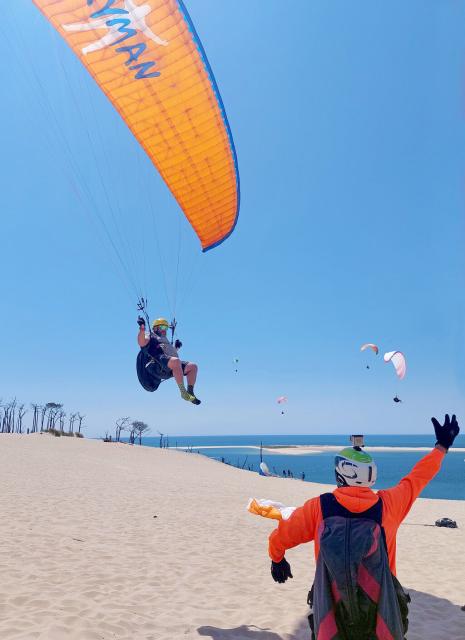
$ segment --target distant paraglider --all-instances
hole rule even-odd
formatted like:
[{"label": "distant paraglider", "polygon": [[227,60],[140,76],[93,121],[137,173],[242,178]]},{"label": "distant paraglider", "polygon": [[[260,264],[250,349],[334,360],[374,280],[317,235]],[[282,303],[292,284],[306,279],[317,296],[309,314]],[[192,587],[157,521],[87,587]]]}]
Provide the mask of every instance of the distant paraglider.
[{"label": "distant paraglider", "polygon": [[[379,349],[377,345],[373,343],[366,343],[361,346],[360,351],[363,352],[368,349],[372,350],[375,354],[376,355],[378,355],[379,351]],[[370,367],[367,363],[366,368],[370,370]]]},{"label": "distant paraglider", "polygon": [[233,362],[235,369],[235,373],[238,373],[238,370],[239,358],[235,357],[233,358]]},{"label": "distant paraglider", "polygon": [[377,356],[379,352],[379,350],[378,346],[372,343],[366,343],[361,346],[360,351],[364,351],[367,349],[371,349]]},{"label": "distant paraglider", "polygon": [[[392,351],[384,354],[384,361],[387,363],[391,362],[393,364],[397,377],[401,380],[405,377],[406,373],[406,362],[405,357],[403,353],[399,351]],[[392,399],[396,404],[403,402],[397,395]]]},{"label": "distant paraglider", "polygon": [[[279,405],[283,405],[283,404],[287,403],[288,399],[286,396],[281,396],[277,398],[277,402]],[[281,415],[284,415],[284,410],[281,410]]]},{"label": "distant paraglider", "polygon": [[391,362],[393,364],[397,377],[402,380],[406,374],[406,361],[405,357],[403,353],[399,351],[392,351],[384,354],[384,361],[387,363]]}]

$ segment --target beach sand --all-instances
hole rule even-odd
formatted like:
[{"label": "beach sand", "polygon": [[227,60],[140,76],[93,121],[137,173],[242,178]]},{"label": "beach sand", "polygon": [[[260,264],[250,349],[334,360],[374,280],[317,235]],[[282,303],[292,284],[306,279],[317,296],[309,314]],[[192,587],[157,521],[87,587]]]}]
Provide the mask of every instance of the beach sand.
[{"label": "beach sand", "polygon": [[[269,498],[294,506],[326,490],[327,486],[279,478],[266,478],[230,467],[196,454],[36,434],[27,436],[0,434],[0,640],[173,640],[205,637],[217,640],[308,640],[306,596],[314,574],[313,544],[304,545],[287,553],[295,578],[280,586],[271,580],[266,538],[276,523],[249,514],[246,509],[248,497]],[[459,607],[465,604],[465,502],[419,499],[398,534],[398,577],[412,595],[409,640],[465,640],[465,614]],[[458,520],[459,530],[421,526],[446,516]]]}]

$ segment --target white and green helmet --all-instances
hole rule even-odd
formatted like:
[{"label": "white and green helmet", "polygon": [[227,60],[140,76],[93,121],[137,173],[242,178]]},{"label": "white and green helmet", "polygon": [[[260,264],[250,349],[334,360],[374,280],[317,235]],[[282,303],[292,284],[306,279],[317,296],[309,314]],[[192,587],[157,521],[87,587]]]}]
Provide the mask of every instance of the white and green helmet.
[{"label": "white and green helmet", "polygon": [[360,449],[348,447],[339,452],[335,457],[335,469],[336,479],[338,486],[355,486],[370,487],[375,483],[377,476],[377,467],[371,456]]}]

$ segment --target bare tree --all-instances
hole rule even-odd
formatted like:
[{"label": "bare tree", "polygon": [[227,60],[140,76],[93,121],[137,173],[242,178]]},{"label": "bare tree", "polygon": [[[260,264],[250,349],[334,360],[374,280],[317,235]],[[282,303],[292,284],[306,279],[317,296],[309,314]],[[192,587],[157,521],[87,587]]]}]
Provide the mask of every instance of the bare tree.
[{"label": "bare tree", "polygon": [[13,433],[15,429],[16,413],[17,406],[17,402],[16,397],[10,404],[11,408],[10,417],[10,432]]},{"label": "bare tree", "polygon": [[9,411],[8,433],[13,433],[14,431],[16,416],[16,409],[17,401],[15,397],[8,405]]},{"label": "bare tree", "polygon": [[81,434],[82,423],[84,419],[86,416],[79,413],[77,413],[76,416],[78,423],[78,433]]},{"label": "bare tree", "polygon": [[40,430],[41,432],[44,431],[44,427],[45,417],[47,412],[49,408],[49,406],[50,405],[46,404],[41,407],[41,425]]},{"label": "bare tree", "polygon": [[77,418],[78,414],[79,413],[71,413],[69,414],[68,431],[69,433],[73,433],[74,431],[74,423]]},{"label": "bare tree", "polygon": [[27,412],[27,409],[26,409],[24,404],[22,404],[18,406],[18,412],[16,424],[16,432],[21,434],[22,432],[22,423],[24,416]]},{"label": "bare tree", "polygon": [[116,420],[115,439],[116,442],[120,442],[121,432],[126,430],[128,426],[130,419],[130,417],[124,417]]},{"label": "bare tree", "polygon": [[1,429],[2,433],[8,433],[8,432],[9,409],[7,403],[6,405],[2,405],[2,422]]},{"label": "bare tree", "polygon": [[2,433],[4,432],[5,424],[5,409],[3,405],[0,400],[0,432]]},{"label": "bare tree", "polygon": [[2,402],[2,400],[0,400],[0,433],[3,433],[4,423],[4,408]]},{"label": "bare tree", "polygon": [[60,430],[63,434],[64,432],[64,426],[66,414],[62,409],[58,409],[60,410],[57,410],[57,420],[59,424]]},{"label": "bare tree", "polygon": [[135,421],[131,423],[134,433],[138,436],[139,440],[139,445],[141,445],[142,435],[145,433],[149,433],[150,429],[150,427],[145,423],[141,421]]},{"label": "bare tree", "polygon": [[32,422],[31,433],[34,433],[38,431],[38,425],[40,406],[37,404],[31,403],[31,407],[33,411],[33,417]]},{"label": "bare tree", "polygon": [[17,403],[16,398],[8,403],[3,405],[2,425],[1,429],[3,433],[13,433],[15,428],[16,405]]}]

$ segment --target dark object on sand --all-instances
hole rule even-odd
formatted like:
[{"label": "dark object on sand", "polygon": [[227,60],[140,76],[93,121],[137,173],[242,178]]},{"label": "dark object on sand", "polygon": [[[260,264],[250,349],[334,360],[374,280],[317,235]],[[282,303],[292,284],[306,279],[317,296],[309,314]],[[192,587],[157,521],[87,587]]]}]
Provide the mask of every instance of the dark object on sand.
[{"label": "dark object on sand", "polygon": [[435,521],[435,526],[441,527],[454,528],[458,528],[456,521],[454,521],[448,518],[443,518]]}]

